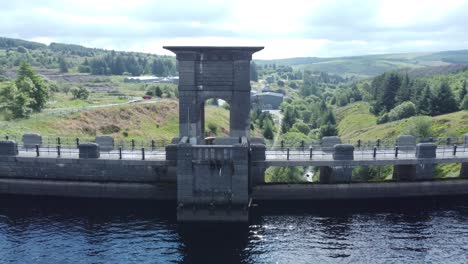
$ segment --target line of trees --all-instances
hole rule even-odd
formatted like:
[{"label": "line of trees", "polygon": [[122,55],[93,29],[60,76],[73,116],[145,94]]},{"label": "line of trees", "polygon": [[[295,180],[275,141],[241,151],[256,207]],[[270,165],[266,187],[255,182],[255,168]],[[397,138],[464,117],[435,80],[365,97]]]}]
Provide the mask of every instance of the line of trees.
[{"label": "line of trees", "polygon": [[113,51],[112,53],[98,58],[90,59],[92,60],[85,59],[83,63],[79,67],[79,71],[85,73],[89,73],[97,75],[127,75],[138,76],[144,74],[152,74],[158,76],[177,75],[175,64],[172,60],[163,58],[157,58],[150,60],[145,57],[139,57],[117,54]]},{"label": "line of trees", "polygon": [[443,81],[439,84],[431,87],[429,83],[422,79],[410,79],[407,74],[403,75],[395,73],[385,73],[373,79],[370,86],[367,86],[367,92],[371,95],[372,105],[372,113],[379,116],[378,123],[384,123],[390,121],[394,121],[416,115],[426,115],[435,116],[454,112],[464,107],[464,103],[466,95],[466,80],[460,88],[458,96],[455,95],[446,81]]}]

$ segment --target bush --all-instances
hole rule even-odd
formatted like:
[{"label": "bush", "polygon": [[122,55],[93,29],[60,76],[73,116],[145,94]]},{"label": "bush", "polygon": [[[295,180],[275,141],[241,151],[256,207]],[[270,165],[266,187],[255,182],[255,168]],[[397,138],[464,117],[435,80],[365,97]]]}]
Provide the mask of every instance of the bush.
[{"label": "bush", "polygon": [[416,113],[416,107],[414,103],[407,101],[400,104],[394,108],[389,112],[388,117],[389,121],[394,121],[410,117],[415,115]]},{"label": "bush", "polygon": [[214,135],[218,134],[217,133],[218,127],[216,124],[210,122],[210,123],[207,124],[207,126],[211,134],[212,133]]},{"label": "bush", "polygon": [[310,129],[308,125],[301,121],[299,121],[295,123],[292,128],[293,130],[291,131],[295,131],[300,132],[306,135],[308,135],[310,131]]},{"label": "bush", "polygon": [[74,99],[78,99],[85,100],[89,97],[89,90],[83,87],[73,87],[71,91],[72,94]]},{"label": "bush", "polygon": [[384,113],[386,112],[382,113],[381,113],[378,118],[377,120],[377,124],[381,124],[389,122],[389,117],[388,113]]},{"label": "bush", "polygon": [[406,128],[403,134],[408,135],[412,135],[419,138],[425,138],[432,137],[433,135],[432,125],[432,121],[431,117],[425,116],[419,116],[421,117],[416,117],[412,119],[408,126]]}]

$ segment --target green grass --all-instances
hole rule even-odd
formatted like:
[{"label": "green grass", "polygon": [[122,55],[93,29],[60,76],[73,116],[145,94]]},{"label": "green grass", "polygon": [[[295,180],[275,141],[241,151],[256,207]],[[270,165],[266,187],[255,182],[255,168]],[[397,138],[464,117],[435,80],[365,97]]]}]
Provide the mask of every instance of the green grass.
[{"label": "green grass", "polygon": [[[148,104],[117,106],[94,109],[76,112],[61,111],[53,112],[46,112],[35,114],[28,119],[24,119],[9,121],[0,121],[0,136],[6,135],[20,137],[25,133],[38,133],[47,136],[76,137],[93,137],[97,135],[108,134],[113,136],[117,139],[137,139],[164,138],[168,139],[178,136],[179,131],[178,124],[178,103],[175,101],[163,101],[153,104]],[[206,112],[206,123],[211,122],[217,124],[219,131],[218,135],[222,135],[223,131],[229,131],[229,111],[219,107],[207,107]]]},{"label": "green grass", "polygon": [[[359,102],[343,107],[335,109],[338,123],[339,134],[342,138],[351,140],[364,139],[378,139],[391,138],[393,139],[402,134],[407,127],[411,124],[414,117],[378,125],[376,123],[376,117],[369,112],[369,107],[368,103],[362,102]],[[457,112],[438,116],[432,118],[432,128],[436,137],[459,136],[468,133],[468,111],[461,111]]]},{"label": "green grass", "polygon": [[370,128],[376,125],[377,118],[369,112],[369,104],[365,102],[359,102],[340,108],[336,109],[336,116],[337,118],[339,135],[344,138],[349,139],[353,139],[360,136],[360,131]]},{"label": "green grass", "polygon": [[301,69],[306,69],[314,71],[322,71],[341,75],[370,76],[375,76],[381,73],[403,68],[418,68],[422,67],[447,65],[451,63],[460,64],[464,64],[468,63],[468,50],[462,50],[460,51],[451,51],[427,53],[412,53],[394,54],[370,55],[347,57],[323,58],[291,58],[279,60],[268,60],[256,61],[259,65],[266,64],[270,64],[274,63],[278,65],[286,65]]}]

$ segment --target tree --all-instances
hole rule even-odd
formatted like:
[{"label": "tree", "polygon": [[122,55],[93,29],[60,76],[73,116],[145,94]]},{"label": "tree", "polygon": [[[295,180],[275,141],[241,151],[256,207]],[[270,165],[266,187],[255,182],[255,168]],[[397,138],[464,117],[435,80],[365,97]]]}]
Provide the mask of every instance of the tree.
[{"label": "tree", "polygon": [[156,86],[155,92],[155,96],[159,97],[160,98],[161,98],[163,93],[160,87],[158,86]]},{"label": "tree", "polygon": [[425,88],[423,88],[423,90],[422,94],[420,98],[417,102],[417,110],[418,114],[423,115],[432,115],[433,111],[432,100],[433,100],[433,96],[431,90],[428,86],[425,86]]},{"label": "tree", "polygon": [[458,97],[460,102],[462,102],[464,99],[468,91],[467,90],[467,84],[466,80],[464,80],[462,86],[459,91],[459,97]]},{"label": "tree", "polygon": [[20,118],[29,117],[32,111],[33,110],[29,107],[30,99],[27,94],[23,93],[24,92],[19,91],[14,83],[10,83],[0,89],[0,100],[2,108],[10,112],[12,118],[17,119],[15,118]]},{"label": "tree", "polygon": [[264,126],[264,130],[263,135],[266,139],[273,139],[274,136],[273,131],[273,126],[270,120],[268,119],[266,119],[263,126]]},{"label": "tree", "polygon": [[325,125],[322,125],[320,128],[320,135],[321,137],[330,136],[334,136],[338,135],[338,131],[336,127],[336,125],[329,123]]},{"label": "tree", "polygon": [[465,95],[465,96],[461,103],[460,108],[460,109],[464,110],[468,110],[468,95]]},{"label": "tree", "polygon": [[400,77],[396,74],[392,72],[387,78],[384,85],[384,89],[383,94],[381,98],[381,103],[387,111],[389,111],[395,106],[396,100],[396,95],[401,85]]},{"label": "tree", "polygon": [[78,99],[85,100],[89,97],[89,90],[84,87],[74,87],[71,91],[72,94],[74,99]]},{"label": "tree", "polygon": [[436,90],[432,101],[433,109],[434,109],[433,114],[435,115],[439,115],[454,112],[458,110],[458,105],[453,94],[451,89],[447,83],[443,82]]},{"label": "tree", "polygon": [[411,85],[409,77],[407,73],[406,74],[401,83],[401,85],[397,93],[396,97],[396,101],[399,103],[406,102],[404,101],[409,101],[411,98]]},{"label": "tree", "polygon": [[23,93],[30,98],[28,106],[34,111],[37,112],[41,111],[44,108],[49,96],[48,87],[43,81],[41,77],[32,69],[31,65],[22,62],[18,71],[18,75],[15,84],[19,91]]},{"label": "tree", "polygon": [[68,68],[67,63],[64,57],[60,57],[59,60],[59,71],[62,73],[66,73],[68,72]]}]

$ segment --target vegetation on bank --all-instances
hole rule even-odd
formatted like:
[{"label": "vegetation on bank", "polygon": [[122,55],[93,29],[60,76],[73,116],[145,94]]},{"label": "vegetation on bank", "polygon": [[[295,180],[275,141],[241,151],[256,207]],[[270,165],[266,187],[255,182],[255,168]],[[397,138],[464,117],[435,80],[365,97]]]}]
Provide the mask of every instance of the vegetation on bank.
[{"label": "vegetation on bank", "polygon": [[[46,136],[77,137],[93,138],[97,135],[111,135],[117,139],[171,139],[179,134],[178,125],[178,105],[177,101],[168,100],[155,103],[107,107],[73,112],[46,112],[34,114],[31,118],[11,121],[0,121],[0,135],[20,138],[23,133],[38,133]],[[206,107],[206,129],[211,131],[208,124],[216,124],[215,135],[219,136],[228,134],[229,128],[229,111],[220,107]]]}]

